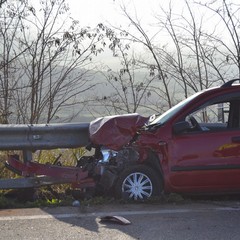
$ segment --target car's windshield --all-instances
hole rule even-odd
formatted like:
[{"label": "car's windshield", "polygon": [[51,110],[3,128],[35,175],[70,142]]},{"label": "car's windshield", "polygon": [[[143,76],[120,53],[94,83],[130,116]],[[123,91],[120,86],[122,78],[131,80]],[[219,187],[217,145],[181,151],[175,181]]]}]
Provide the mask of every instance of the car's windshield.
[{"label": "car's windshield", "polygon": [[148,125],[162,125],[166,122],[173,116],[178,112],[187,104],[193,99],[201,93],[202,92],[199,92],[182,101],[178,103],[178,104],[171,108],[149,123]]}]

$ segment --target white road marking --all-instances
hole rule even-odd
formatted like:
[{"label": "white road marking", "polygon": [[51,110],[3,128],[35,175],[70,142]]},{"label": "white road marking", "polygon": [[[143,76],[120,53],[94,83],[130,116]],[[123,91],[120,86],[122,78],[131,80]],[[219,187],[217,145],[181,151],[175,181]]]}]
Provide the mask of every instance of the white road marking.
[{"label": "white road marking", "polygon": [[101,212],[95,213],[97,212],[89,213],[77,213],[55,214],[47,214],[49,213],[39,215],[17,216],[2,216],[0,217],[0,221],[9,221],[26,220],[47,219],[59,219],[70,218],[91,217],[113,216],[119,216],[140,215],[161,214],[170,214],[183,213],[196,212],[217,211],[240,211],[240,207],[219,207],[215,208],[211,208],[189,209],[163,209],[155,211],[133,211],[105,212]]}]

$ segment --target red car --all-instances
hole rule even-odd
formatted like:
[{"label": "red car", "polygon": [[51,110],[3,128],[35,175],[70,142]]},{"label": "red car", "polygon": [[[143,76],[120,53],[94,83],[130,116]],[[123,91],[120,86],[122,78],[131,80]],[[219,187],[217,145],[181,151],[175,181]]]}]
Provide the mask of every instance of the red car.
[{"label": "red car", "polygon": [[123,196],[137,200],[160,194],[164,192],[187,193],[215,193],[240,192],[240,86],[235,84],[240,79],[230,81],[219,87],[208,89],[195,94],[181,102],[163,114],[156,117],[152,116],[149,120],[136,114],[106,117],[90,122],[90,140],[96,146],[101,146],[102,159],[98,162],[97,166],[101,166],[102,171],[99,185],[106,190],[112,189],[119,198]]},{"label": "red car", "polygon": [[[48,183],[57,183],[68,182],[73,183],[74,187],[85,193],[95,192],[106,193],[113,193],[117,196],[137,200],[146,198],[166,192],[185,193],[230,193],[240,192],[240,85],[233,84],[240,81],[240,79],[228,81],[222,86],[202,91],[184,100],[160,116],[145,118],[137,114],[132,114],[103,117],[89,123],[71,125],[67,124],[53,125],[2,126],[1,131],[2,140],[0,146],[2,150],[23,150],[24,162],[19,161],[17,157],[10,157],[6,164],[9,169],[23,176],[45,175],[55,178]],[[40,149],[47,149],[65,147],[78,147],[84,145],[88,149],[95,149],[94,154],[90,156],[84,156],[79,159],[76,167],[64,167],[57,165],[48,165],[38,164],[32,161],[31,152]],[[9,181],[0,183],[0,188],[9,188]],[[22,182],[26,185],[26,181],[30,178],[26,178]]]}]

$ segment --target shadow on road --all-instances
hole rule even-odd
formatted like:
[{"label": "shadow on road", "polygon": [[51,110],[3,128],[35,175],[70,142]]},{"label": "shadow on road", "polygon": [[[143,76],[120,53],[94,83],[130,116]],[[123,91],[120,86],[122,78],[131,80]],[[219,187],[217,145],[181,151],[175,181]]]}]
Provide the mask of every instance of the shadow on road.
[{"label": "shadow on road", "polygon": [[[228,225],[224,217],[227,212],[221,212],[212,214],[207,211],[199,211],[196,209],[210,209],[224,206],[229,207],[240,207],[240,195],[202,196],[186,196],[172,195],[166,197],[165,202],[147,201],[149,202],[138,204],[113,204],[93,205],[89,206],[83,205],[79,207],[47,207],[27,209],[16,209],[0,210],[0,218],[9,217],[9,225],[19,225],[23,229],[15,229],[19,236],[30,237],[27,239],[35,239],[34,231],[25,234],[24,230],[34,225],[35,231],[44,235],[46,231],[50,231],[54,239],[66,239],[65,236],[69,239],[176,239],[172,236],[179,231],[179,239],[189,239],[197,233],[204,234],[204,228],[210,228],[212,236],[215,236],[215,231]],[[129,225],[124,225],[108,222],[101,222],[100,218],[104,216],[112,216],[119,215],[127,219],[132,223]],[[17,216],[21,223],[13,223],[11,217]],[[231,212],[237,220],[239,215],[237,211],[236,213]],[[190,209],[193,209],[193,215],[190,215]],[[217,225],[215,221],[223,221]],[[6,224],[0,227],[7,228]],[[199,221],[202,221],[202,225],[199,225]],[[158,210],[161,214],[157,214]],[[49,226],[50,230],[46,230]]]}]

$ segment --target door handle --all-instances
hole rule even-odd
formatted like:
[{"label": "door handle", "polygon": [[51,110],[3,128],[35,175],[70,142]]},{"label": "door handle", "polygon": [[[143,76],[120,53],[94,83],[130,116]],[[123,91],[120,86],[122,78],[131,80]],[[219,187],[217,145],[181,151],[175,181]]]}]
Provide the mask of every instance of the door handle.
[{"label": "door handle", "polygon": [[235,136],[237,137],[232,137],[232,142],[235,143],[240,143],[240,136]]}]

